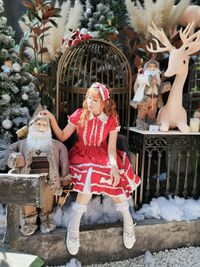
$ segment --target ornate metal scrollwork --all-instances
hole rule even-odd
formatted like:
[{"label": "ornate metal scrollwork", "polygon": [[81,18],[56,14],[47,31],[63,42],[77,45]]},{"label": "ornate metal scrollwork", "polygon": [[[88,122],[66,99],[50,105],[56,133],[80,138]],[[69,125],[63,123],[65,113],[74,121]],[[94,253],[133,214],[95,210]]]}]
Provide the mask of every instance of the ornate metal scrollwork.
[{"label": "ornate metal scrollwork", "polygon": [[200,196],[200,182],[198,178],[200,175],[200,163],[199,159],[200,143],[200,137],[198,134],[194,135],[190,134],[164,134],[152,133],[141,131],[141,134],[138,130],[131,132],[129,141],[130,143],[130,148],[134,153],[138,153],[139,155],[138,169],[142,179],[142,190],[140,193],[140,204],[149,200],[155,197],[161,196],[178,195],[186,197],[195,197]]}]

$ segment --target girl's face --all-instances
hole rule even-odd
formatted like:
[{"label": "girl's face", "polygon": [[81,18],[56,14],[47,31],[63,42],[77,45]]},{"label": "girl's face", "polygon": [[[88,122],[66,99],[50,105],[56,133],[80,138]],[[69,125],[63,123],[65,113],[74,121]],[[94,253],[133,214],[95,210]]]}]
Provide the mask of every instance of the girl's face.
[{"label": "girl's face", "polygon": [[97,115],[101,113],[103,109],[104,103],[101,98],[99,94],[100,93],[89,92],[87,98],[87,102],[88,110],[91,112],[95,115]]}]

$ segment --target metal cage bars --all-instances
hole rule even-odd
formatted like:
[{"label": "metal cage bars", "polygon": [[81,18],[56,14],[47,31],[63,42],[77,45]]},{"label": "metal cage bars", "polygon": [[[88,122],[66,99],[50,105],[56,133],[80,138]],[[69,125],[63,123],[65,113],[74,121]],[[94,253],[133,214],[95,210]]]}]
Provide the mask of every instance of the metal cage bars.
[{"label": "metal cage bars", "polygon": [[111,89],[111,94],[116,103],[122,129],[122,133],[128,129],[130,118],[130,112],[129,103],[131,99],[131,90],[132,84],[131,69],[128,61],[120,49],[112,44],[105,41],[92,39],[90,40],[84,41],[75,46],[68,47],[64,54],[62,56],[59,61],[57,72],[56,101],[56,115],[61,124],[66,117],[66,114],[70,114],[77,108],[81,106],[87,90],[92,83],[97,81],[108,85]]}]

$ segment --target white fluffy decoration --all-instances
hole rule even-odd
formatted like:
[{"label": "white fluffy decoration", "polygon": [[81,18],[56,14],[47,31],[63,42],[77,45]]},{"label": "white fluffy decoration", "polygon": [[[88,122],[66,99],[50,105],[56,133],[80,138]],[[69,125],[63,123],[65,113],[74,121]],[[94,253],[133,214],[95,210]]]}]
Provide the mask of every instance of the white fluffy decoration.
[{"label": "white fluffy decoration", "polygon": [[2,121],[2,125],[4,129],[8,130],[11,129],[13,124],[11,120],[7,119],[6,119]]}]

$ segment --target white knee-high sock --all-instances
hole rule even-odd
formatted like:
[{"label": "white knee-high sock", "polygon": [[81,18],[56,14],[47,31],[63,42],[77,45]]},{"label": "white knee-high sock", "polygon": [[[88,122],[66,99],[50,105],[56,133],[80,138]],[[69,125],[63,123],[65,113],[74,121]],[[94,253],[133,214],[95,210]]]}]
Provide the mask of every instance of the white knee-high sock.
[{"label": "white knee-high sock", "polygon": [[87,208],[87,205],[85,205],[79,204],[75,202],[72,208],[71,218],[69,222],[68,229],[72,231],[70,231],[70,236],[77,237],[79,236],[79,233],[80,223],[83,213],[86,212]]},{"label": "white knee-high sock", "polygon": [[123,225],[125,229],[127,226],[127,228],[133,225],[133,220],[129,210],[129,205],[127,201],[123,201],[125,202],[117,203],[116,206],[117,212],[118,210],[121,214],[123,218]]}]

